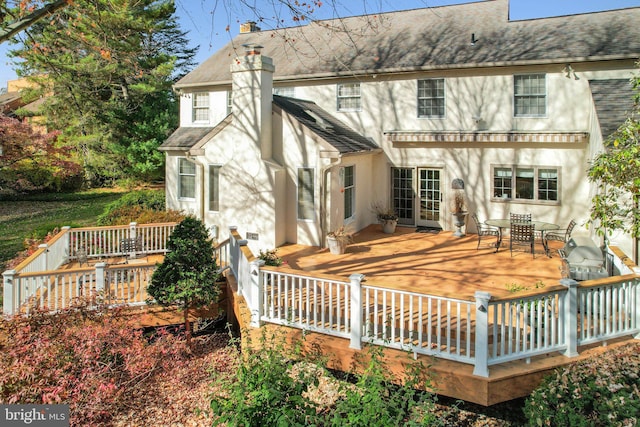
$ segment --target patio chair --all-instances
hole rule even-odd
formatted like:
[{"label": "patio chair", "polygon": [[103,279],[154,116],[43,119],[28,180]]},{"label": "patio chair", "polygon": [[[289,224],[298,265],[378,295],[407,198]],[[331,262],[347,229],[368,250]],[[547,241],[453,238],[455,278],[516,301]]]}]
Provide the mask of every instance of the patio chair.
[{"label": "patio chair", "polygon": [[78,262],[80,267],[82,267],[83,263],[87,265],[88,266],[89,265],[88,261],[88,257],[86,249],[83,247],[79,247],[81,248],[76,249],[75,254],[76,259]]},{"label": "patio chair", "polygon": [[530,223],[532,220],[532,215],[529,213],[524,214],[510,213],[510,222],[513,223]]},{"label": "patio chair", "polygon": [[566,243],[569,239],[575,226],[577,225],[576,221],[572,219],[569,223],[566,229],[562,230],[563,229],[552,231],[546,232],[544,235],[544,245],[547,249],[549,247],[548,244],[549,241],[558,241],[564,243]]},{"label": "patio chair", "polygon": [[481,222],[478,217],[476,213],[472,214],[472,218],[476,226],[478,236],[478,240],[477,251],[480,247],[481,243],[483,239],[489,238],[492,242],[489,247],[495,248],[497,253],[500,234],[499,228],[487,225]]},{"label": "patio chair", "polygon": [[511,256],[513,256],[513,252],[514,246],[518,246],[529,247],[532,254],[533,258],[535,258],[535,250],[534,246],[535,242],[535,226],[532,224],[515,223],[511,223],[510,232],[510,248]]}]

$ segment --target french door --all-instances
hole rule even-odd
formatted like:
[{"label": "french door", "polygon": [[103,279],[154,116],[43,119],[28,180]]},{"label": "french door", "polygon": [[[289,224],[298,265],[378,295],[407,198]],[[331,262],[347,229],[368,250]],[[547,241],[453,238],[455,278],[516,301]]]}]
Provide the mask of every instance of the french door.
[{"label": "french door", "polygon": [[442,228],[441,220],[442,214],[442,205],[443,195],[441,189],[441,180],[442,170],[433,168],[418,168],[418,209],[416,225],[419,226]]},{"label": "french door", "polygon": [[393,206],[399,217],[398,224],[434,227],[441,228],[442,204],[441,180],[442,170],[435,168],[392,168],[392,184]]}]

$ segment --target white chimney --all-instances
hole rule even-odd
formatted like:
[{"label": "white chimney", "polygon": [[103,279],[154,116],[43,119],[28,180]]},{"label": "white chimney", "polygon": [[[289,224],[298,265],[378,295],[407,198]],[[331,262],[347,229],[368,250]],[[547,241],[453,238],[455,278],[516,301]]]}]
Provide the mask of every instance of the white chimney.
[{"label": "white chimney", "polygon": [[261,46],[253,44],[244,44],[245,56],[236,58],[231,67],[232,77],[232,104],[234,120],[239,120],[238,124],[260,147],[262,159],[270,159],[272,155],[272,103],[273,73],[275,69],[272,59],[261,55]]}]

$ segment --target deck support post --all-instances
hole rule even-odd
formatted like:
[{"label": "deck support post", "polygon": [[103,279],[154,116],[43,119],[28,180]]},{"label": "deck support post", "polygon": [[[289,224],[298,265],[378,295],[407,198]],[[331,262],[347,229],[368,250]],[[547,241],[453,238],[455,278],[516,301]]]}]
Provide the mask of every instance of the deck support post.
[{"label": "deck support post", "polygon": [[250,263],[250,273],[249,275],[250,279],[249,300],[250,298],[249,306],[251,309],[251,317],[250,326],[257,328],[261,326],[261,320],[263,313],[263,297],[264,291],[263,282],[263,276],[264,274],[260,268],[265,265],[265,261],[261,259],[257,259]]},{"label": "deck support post", "polygon": [[16,313],[16,308],[14,305],[14,291],[13,287],[14,281],[14,277],[16,274],[16,270],[7,270],[3,272],[3,311],[4,315],[12,315]]},{"label": "deck support post", "polygon": [[489,377],[488,361],[489,351],[489,325],[488,321],[489,313],[489,302],[491,298],[491,294],[483,291],[475,291],[476,307],[475,350],[475,362],[473,375],[484,377]]},{"label": "deck support post", "polygon": [[363,324],[362,319],[363,315],[362,292],[362,285],[361,283],[365,276],[362,274],[356,274],[349,275],[350,283],[350,299],[351,303],[350,312],[350,343],[349,347],[353,349],[361,350],[362,346],[362,334]]},{"label": "deck support post", "polygon": [[102,262],[95,264],[96,276],[96,292],[100,292],[104,291],[105,287],[105,275],[107,264],[107,263]]},{"label": "deck support post", "polygon": [[49,245],[45,243],[42,244],[38,245],[38,249],[43,249],[43,264],[42,266],[45,271],[49,270],[49,249],[48,251]]},{"label": "deck support post", "polygon": [[577,346],[578,337],[577,334],[577,327],[578,305],[577,292],[578,282],[575,280],[566,278],[560,280],[560,284],[567,287],[567,291],[564,295],[563,307],[564,311],[563,315],[564,319],[564,337],[567,348],[563,354],[567,357],[574,357],[578,355]]}]

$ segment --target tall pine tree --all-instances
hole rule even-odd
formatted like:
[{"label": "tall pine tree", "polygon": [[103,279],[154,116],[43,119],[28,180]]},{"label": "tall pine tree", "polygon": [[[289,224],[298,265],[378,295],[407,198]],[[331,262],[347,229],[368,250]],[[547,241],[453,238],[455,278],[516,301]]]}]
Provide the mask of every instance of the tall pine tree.
[{"label": "tall pine tree", "polygon": [[19,75],[31,77],[38,85],[31,95],[45,97],[43,111],[50,127],[62,131],[61,142],[73,146],[84,167],[88,178],[95,184],[123,177],[151,179],[162,175],[163,156],[155,149],[178,125],[178,105],[171,88],[174,81],[189,70],[196,49],[189,48],[186,33],[180,30],[175,13],[175,3],[170,0],[77,0],[48,18],[35,23],[22,35],[21,46],[12,51],[12,55],[20,59],[18,70]]}]

